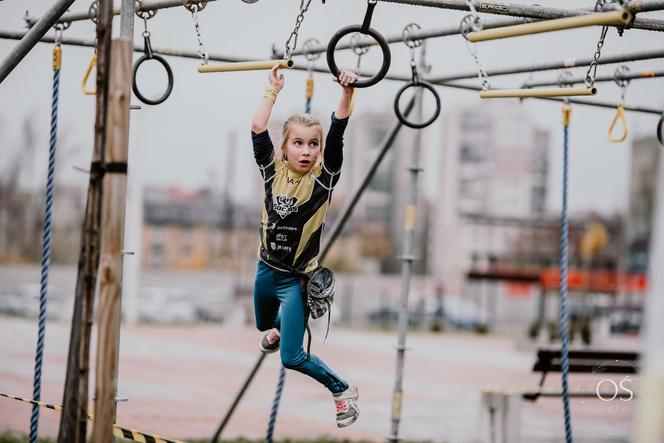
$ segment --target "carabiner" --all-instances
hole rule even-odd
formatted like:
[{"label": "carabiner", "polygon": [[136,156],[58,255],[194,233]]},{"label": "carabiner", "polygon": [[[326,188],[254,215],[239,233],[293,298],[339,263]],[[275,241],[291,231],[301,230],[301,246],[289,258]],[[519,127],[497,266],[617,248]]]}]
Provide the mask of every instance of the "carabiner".
[{"label": "carabiner", "polygon": [[87,84],[92,70],[96,67],[97,57],[96,49],[91,60],[84,74],[82,82],[82,92],[86,95],[96,95],[96,89],[88,89]]}]

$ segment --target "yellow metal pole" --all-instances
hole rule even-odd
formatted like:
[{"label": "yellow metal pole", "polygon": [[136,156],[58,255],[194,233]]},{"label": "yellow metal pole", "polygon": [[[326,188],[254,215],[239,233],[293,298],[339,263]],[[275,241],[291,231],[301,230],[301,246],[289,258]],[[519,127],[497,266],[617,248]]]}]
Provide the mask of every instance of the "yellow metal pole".
[{"label": "yellow metal pole", "polygon": [[616,25],[628,25],[632,18],[632,14],[628,11],[622,9],[608,12],[594,13],[558,19],[540,21],[480,31],[471,32],[467,35],[467,39],[472,42],[476,42],[527,35],[583,27],[599,25],[599,26]]},{"label": "yellow metal pole", "polygon": [[592,95],[596,95],[597,91],[596,87],[588,88],[575,88],[566,87],[562,88],[542,88],[506,90],[488,90],[480,92],[480,98],[506,98],[549,97],[589,96]]},{"label": "yellow metal pole", "polygon": [[231,72],[257,70],[270,70],[274,65],[278,63],[280,69],[293,68],[295,64],[292,59],[286,60],[270,60],[247,62],[198,65],[198,72],[202,73],[221,72]]}]

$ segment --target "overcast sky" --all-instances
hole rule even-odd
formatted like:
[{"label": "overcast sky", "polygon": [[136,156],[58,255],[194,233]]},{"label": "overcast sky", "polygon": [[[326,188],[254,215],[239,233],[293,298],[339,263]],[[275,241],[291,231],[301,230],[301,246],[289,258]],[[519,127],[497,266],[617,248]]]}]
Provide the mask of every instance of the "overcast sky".
[{"label": "overcast sky", "polygon": [[[133,163],[142,162],[141,175],[146,185],[176,185],[190,188],[223,183],[224,163],[236,157],[235,189],[239,198],[251,197],[254,169],[250,147],[249,124],[266,82],[266,72],[198,74],[196,60],[168,58],[175,76],[174,92],[164,104],[132,112],[130,149]],[[599,211],[608,214],[626,208],[630,150],[633,137],[654,135],[658,116],[628,113],[630,136],[624,144],[609,144],[606,132],[613,116],[613,110],[575,106],[572,125],[571,188],[570,206],[573,211]],[[222,0],[211,3],[200,15],[201,31],[208,51],[232,56],[269,57],[273,42],[282,47],[292,28],[299,9],[299,0],[261,0],[251,6],[239,0]],[[20,148],[20,124],[27,118],[33,119],[40,130],[40,148],[33,174],[25,175],[26,183],[46,173],[52,73],[50,44],[39,44],[0,86],[0,154]],[[64,47],[60,95],[60,132],[81,149],[62,166],[61,180],[85,186],[87,178],[70,167],[88,165],[92,148],[94,97],[81,94],[81,79],[92,54],[92,48]],[[478,44],[479,56],[487,69],[592,56],[595,50],[600,28],[593,28],[552,33]],[[349,24],[361,23],[367,2],[356,0],[313,0],[300,31],[299,45],[312,36],[326,43],[336,30]],[[457,25],[465,13],[379,2],[371,25],[384,34],[398,34],[407,23],[416,22],[426,29]],[[197,50],[192,17],[183,7],[160,11],[149,23],[153,46]],[[561,142],[560,104],[534,101],[522,103],[537,124],[552,131],[550,210],[560,207]],[[475,69],[461,36],[429,40],[427,50],[433,76]],[[664,34],[637,30],[627,31],[622,39],[611,29],[601,56],[664,47]],[[41,16],[51,2],[47,0],[5,0],[0,3],[0,29],[23,30],[22,18],[27,7],[33,16]],[[278,118],[303,110],[304,72],[286,72],[286,86],[279,98],[274,115]],[[627,93],[627,103],[664,109],[664,79],[633,81]],[[390,108],[399,83],[384,81],[359,93],[354,113]],[[337,103],[338,89],[326,75],[318,74],[313,112],[325,118]],[[446,88],[440,90],[444,112],[459,106],[482,104],[476,93]],[[436,164],[441,119],[425,131],[424,160],[427,165]],[[392,45],[392,73],[409,75],[408,52],[402,44]],[[90,21],[74,23],[64,36],[94,38],[94,25]],[[598,101],[618,101],[619,89],[611,83],[599,84]],[[515,76],[492,79],[494,87],[518,87],[528,76]],[[538,0],[539,4],[561,7],[590,7],[593,2]],[[424,177],[425,195],[435,195],[435,170],[428,168]],[[633,70],[662,68],[662,59],[629,64]],[[231,130],[238,133],[238,149],[226,149],[226,141]],[[17,43],[0,39],[0,59]],[[363,62],[363,69],[377,65],[376,48]],[[557,78],[557,72],[535,73],[534,80]],[[78,0],[70,10],[87,10],[90,2]],[[612,74],[617,65],[600,66],[597,74]],[[136,41],[140,41],[143,23],[136,22]],[[576,74],[586,73],[584,68],[576,68]],[[658,12],[647,17],[664,18]],[[119,29],[119,17],[115,22],[115,34]],[[316,65],[326,67],[324,57]]]}]

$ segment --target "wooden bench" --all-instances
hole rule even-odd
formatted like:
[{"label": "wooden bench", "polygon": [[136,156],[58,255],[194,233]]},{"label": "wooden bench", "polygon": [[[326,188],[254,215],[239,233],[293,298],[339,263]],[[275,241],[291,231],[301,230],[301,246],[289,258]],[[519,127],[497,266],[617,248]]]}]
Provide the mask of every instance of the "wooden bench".
[{"label": "wooden bench", "polygon": [[[596,371],[605,374],[633,374],[638,373],[639,353],[635,352],[596,350],[569,350],[569,373],[582,373],[591,374]],[[541,375],[537,390],[521,394],[525,400],[535,401],[540,397],[553,397],[562,395],[562,391],[544,391],[543,386],[547,376],[551,372],[558,373],[562,372],[562,351],[558,349],[537,349],[537,359],[532,369],[533,372],[540,372]],[[595,391],[590,392],[574,390],[570,390],[570,397],[593,397],[597,395]]]},{"label": "wooden bench", "polygon": [[[482,389],[482,412],[480,417],[482,433],[481,441],[488,442],[500,441],[514,443],[521,443],[521,404],[522,400],[535,401],[541,397],[562,397],[562,389],[545,389],[544,384],[548,373],[560,373],[562,369],[562,353],[560,349],[545,349],[537,349],[537,358],[531,371],[541,374],[539,385],[531,389],[495,387]],[[639,353],[631,352],[600,350],[569,350],[569,372],[573,373],[590,375],[594,373],[611,374],[634,374],[638,372],[639,364]],[[569,393],[571,397],[597,398],[597,391],[586,386],[579,388],[570,386]],[[634,392],[600,392],[600,395],[613,398],[626,398],[631,395],[636,396]]]}]

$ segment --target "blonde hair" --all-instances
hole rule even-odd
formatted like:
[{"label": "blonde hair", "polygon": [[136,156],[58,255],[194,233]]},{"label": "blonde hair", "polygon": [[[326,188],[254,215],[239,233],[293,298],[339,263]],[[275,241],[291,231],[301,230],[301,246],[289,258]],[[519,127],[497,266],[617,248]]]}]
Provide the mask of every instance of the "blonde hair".
[{"label": "blonde hair", "polygon": [[[319,119],[310,114],[304,113],[299,113],[291,116],[283,123],[282,130],[282,141],[279,149],[275,154],[279,159],[286,160],[286,153],[285,149],[292,126],[297,125],[308,127],[319,127],[320,139],[321,155],[324,148],[323,143],[323,130],[322,125]],[[318,161],[322,161],[320,156]]]}]

